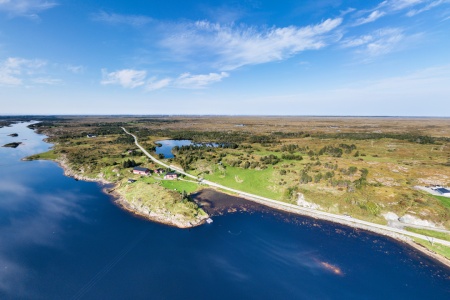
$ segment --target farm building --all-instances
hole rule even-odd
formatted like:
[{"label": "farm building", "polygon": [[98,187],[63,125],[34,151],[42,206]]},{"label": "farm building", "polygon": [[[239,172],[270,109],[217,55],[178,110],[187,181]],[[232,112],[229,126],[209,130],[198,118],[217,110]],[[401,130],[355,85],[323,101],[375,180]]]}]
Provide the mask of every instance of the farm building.
[{"label": "farm building", "polygon": [[168,172],[164,177],[164,179],[174,180],[178,178],[178,174],[174,172]]},{"label": "farm building", "polygon": [[157,174],[163,174],[164,172],[164,170],[160,168],[156,169],[153,171]]},{"label": "farm building", "polygon": [[147,168],[137,167],[134,167],[133,172],[135,174],[144,175],[148,175],[152,172]]}]

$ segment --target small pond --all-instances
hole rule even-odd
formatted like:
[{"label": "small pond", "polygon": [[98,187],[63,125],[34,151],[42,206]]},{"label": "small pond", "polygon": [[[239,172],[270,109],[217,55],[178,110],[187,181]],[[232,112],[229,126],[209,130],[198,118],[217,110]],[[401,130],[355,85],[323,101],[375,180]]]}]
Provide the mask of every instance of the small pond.
[{"label": "small pond", "polygon": [[161,141],[156,141],[157,144],[161,144],[161,146],[160,147],[156,147],[156,154],[163,154],[165,159],[166,158],[173,158],[174,156],[172,152],[173,147],[177,146],[182,147],[182,146],[197,145],[205,145],[209,147],[217,147],[220,145],[216,143],[194,143],[190,140],[159,140]]},{"label": "small pond", "polygon": [[187,146],[192,144],[193,143],[189,140],[162,140],[155,143],[163,145],[160,147],[156,147],[156,154],[163,154],[165,159],[166,158],[173,158],[174,156],[172,152],[173,147],[177,146],[181,147],[182,146]]}]

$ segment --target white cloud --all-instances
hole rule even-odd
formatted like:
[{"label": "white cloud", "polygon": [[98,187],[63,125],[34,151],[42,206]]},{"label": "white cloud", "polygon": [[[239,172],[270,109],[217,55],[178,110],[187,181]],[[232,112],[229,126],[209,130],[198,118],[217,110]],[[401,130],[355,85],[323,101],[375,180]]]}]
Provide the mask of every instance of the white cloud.
[{"label": "white cloud", "polygon": [[38,18],[38,13],[43,12],[41,11],[47,10],[54,7],[58,5],[56,2],[41,0],[0,0],[0,11],[3,11],[7,13],[12,17],[19,16],[34,18]]},{"label": "white cloud", "polygon": [[0,63],[0,85],[18,86],[23,84],[24,79],[27,79],[38,73],[42,72],[44,66],[46,66],[47,62],[42,60],[37,59],[31,60],[21,58],[11,57]]},{"label": "white cloud", "polygon": [[224,71],[220,73],[211,73],[207,74],[193,75],[189,73],[185,73],[179,76],[175,82],[175,86],[183,88],[193,88],[191,89],[203,88],[208,85],[216,82],[220,82],[224,78],[228,77],[230,75]]},{"label": "white cloud", "polygon": [[411,7],[425,2],[428,0],[386,0],[381,3],[378,7],[381,8],[381,7],[385,8],[390,11],[397,11]]},{"label": "white cloud", "polygon": [[[393,14],[398,13],[402,11],[409,10],[406,14],[407,16],[411,17],[421,13],[432,9],[442,4],[450,3],[450,0],[385,0],[379,4],[374,8],[370,10],[364,10],[356,12],[356,16],[357,15],[365,14],[371,12],[368,16],[359,18],[355,21],[354,26],[356,26],[372,22],[388,14]],[[415,8],[421,6],[421,8]]]},{"label": "white cloud", "polygon": [[92,19],[95,21],[101,22],[113,25],[118,25],[123,24],[138,27],[151,23],[152,19],[148,17],[140,15],[127,15],[111,13],[107,13],[103,11],[92,15]]},{"label": "white cloud", "polygon": [[324,47],[331,38],[330,32],[337,28],[342,22],[342,18],[328,19],[319,24],[312,26],[300,27],[292,26],[280,28],[275,27],[262,29],[243,25],[224,25],[203,21],[181,24],[175,27],[161,43],[165,47],[169,49],[178,57],[189,57],[195,59],[208,57],[214,67],[224,71],[231,70],[247,65],[258,64],[282,60],[302,51],[319,49]]},{"label": "white cloud", "polygon": [[146,90],[151,91],[161,89],[170,85],[172,81],[172,79],[170,78],[166,78],[159,80],[158,81],[156,77],[153,77],[149,79],[146,85]]},{"label": "white cloud", "polygon": [[147,91],[152,91],[168,87],[195,89],[204,88],[212,83],[219,82],[224,78],[228,77],[230,75],[225,72],[193,75],[189,73],[184,73],[176,78],[168,78],[159,79],[155,76],[147,79],[147,71],[141,70],[125,69],[109,73],[104,69],[102,69],[103,78],[100,84],[107,85],[113,84],[120,85],[125,88],[131,88],[131,89],[143,86]]},{"label": "white cloud", "polygon": [[410,17],[414,16],[421,13],[429,10],[442,4],[446,3],[450,3],[450,1],[446,0],[438,0],[429,3],[423,7],[419,9],[415,9],[408,11],[406,15]]},{"label": "white cloud", "polygon": [[374,40],[374,36],[370,35],[366,35],[364,36],[357,37],[355,38],[351,38],[343,40],[341,44],[343,48],[355,47],[368,44],[370,42]]},{"label": "white cloud", "polygon": [[358,26],[364,24],[370,23],[375,21],[385,15],[387,13],[378,10],[374,10],[376,11],[371,12],[369,16],[361,18],[360,18],[355,22],[354,26]]},{"label": "white cloud", "polygon": [[144,70],[125,69],[113,72],[107,73],[106,69],[102,69],[102,74],[103,78],[101,82],[102,85],[116,84],[120,85],[126,88],[135,88],[141,86],[145,84],[145,79],[148,73]]},{"label": "white cloud", "polygon": [[407,37],[404,33],[403,29],[399,28],[386,28],[375,31],[371,34],[347,39],[341,42],[343,47],[353,47],[358,48],[356,52],[362,54],[368,59],[387,54],[397,49],[400,45]]}]

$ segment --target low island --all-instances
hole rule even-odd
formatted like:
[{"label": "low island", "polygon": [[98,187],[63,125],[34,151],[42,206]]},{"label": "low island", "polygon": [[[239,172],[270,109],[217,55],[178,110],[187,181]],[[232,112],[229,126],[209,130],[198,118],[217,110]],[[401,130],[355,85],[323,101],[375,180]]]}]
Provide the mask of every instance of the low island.
[{"label": "low island", "polygon": [[13,142],[11,143],[6,144],[2,147],[16,148],[21,144],[23,143],[19,142]]}]

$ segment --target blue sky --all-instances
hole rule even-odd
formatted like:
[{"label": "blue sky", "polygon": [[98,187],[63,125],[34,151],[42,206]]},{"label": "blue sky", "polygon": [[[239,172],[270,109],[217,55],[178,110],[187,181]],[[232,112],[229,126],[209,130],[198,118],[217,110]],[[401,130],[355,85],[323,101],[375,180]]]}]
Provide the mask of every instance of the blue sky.
[{"label": "blue sky", "polygon": [[415,0],[355,1],[351,0],[219,1],[131,0],[127,1],[0,0],[0,114],[221,114],[244,115],[351,115],[450,116],[450,0]]}]

